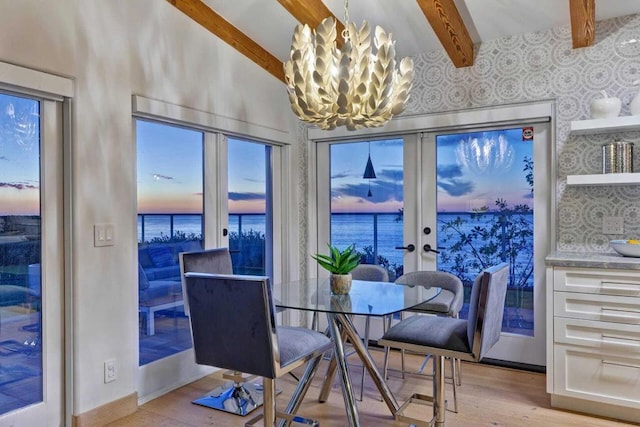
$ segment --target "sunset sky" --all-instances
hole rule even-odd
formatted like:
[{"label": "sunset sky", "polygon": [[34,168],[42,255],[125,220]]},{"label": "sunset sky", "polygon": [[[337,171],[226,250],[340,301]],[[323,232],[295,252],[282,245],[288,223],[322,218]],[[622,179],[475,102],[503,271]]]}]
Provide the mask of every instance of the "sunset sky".
[{"label": "sunset sky", "polygon": [[[441,135],[437,138],[438,211],[467,211],[485,206],[493,209],[496,198],[505,198],[509,204],[531,204],[531,192],[524,178],[523,159],[531,156],[533,140],[523,140],[522,128],[486,133],[476,133]],[[138,120],[138,212],[143,213],[201,213],[203,209],[203,171],[202,132]],[[333,212],[397,212],[403,205],[403,162],[401,138],[380,141],[331,144],[331,203]],[[1,121],[0,151],[0,214],[34,215],[39,212],[39,155],[37,142],[17,139],[7,132],[11,120],[16,120],[20,113],[37,111],[37,102],[0,94]],[[265,145],[230,138],[228,146],[229,176],[229,213],[264,213],[266,161],[268,149]],[[377,178],[370,180],[364,179],[363,175],[369,150]],[[367,196],[370,187],[372,197]]]},{"label": "sunset sky", "polygon": [[[39,169],[40,156],[39,151],[39,102],[23,98],[0,94],[0,215],[39,215],[39,190],[40,186]],[[31,132],[24,132],[27,128]],[[30,126],[24,125],[30,122]]]}]

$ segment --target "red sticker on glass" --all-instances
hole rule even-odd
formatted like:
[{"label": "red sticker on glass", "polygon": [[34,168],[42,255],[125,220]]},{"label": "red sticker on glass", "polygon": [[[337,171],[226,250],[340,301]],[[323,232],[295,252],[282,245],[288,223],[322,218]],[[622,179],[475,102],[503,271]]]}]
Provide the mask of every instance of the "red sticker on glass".
[{"label": "red sticker on glass", "polygon": [[529,140],[533,140],[534,130],[534,128],[532,127],[525,127],[523,128],[522,129],[522,140],[525,141]]}]

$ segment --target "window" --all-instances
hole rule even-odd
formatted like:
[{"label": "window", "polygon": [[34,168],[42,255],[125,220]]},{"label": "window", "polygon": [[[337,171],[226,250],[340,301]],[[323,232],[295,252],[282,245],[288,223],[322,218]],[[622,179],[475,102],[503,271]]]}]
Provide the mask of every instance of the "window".
[{"label": "window", "polygon": [[157,123],[137,120],[138,229],[138,285],[139,307],[139,364],[143,365],[192,347],[188,319],[184,314],[182,290],[178,254],[184,251],[203,249],[203,205],[203,132]]}]

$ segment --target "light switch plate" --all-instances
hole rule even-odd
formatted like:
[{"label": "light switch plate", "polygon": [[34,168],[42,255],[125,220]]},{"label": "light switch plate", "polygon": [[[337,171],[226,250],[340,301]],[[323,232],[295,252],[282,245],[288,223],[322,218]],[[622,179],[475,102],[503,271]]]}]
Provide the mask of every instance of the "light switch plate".
[{"label": "light switch plate", "polygon": [[115,242],[114,225],[110,223],[104,223],[102,224],[94,224],[94,247],[114,246]]}]

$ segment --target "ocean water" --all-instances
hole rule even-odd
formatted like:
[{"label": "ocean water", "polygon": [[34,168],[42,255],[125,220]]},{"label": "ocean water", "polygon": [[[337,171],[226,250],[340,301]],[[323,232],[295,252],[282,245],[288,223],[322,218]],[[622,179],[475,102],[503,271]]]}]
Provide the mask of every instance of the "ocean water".
[{"label": "ocean water", "polygon": [[[342,248],[355,244],[357,250],[362,252],[365,247],[369,246],[379,254],[389,260],[390,264],[400,266],[403,262],[404,250],[394,248],[404,246],[403,237],[403,224],[396,213],[365,213],[363,214],[333,214],[331,220],[331,243]],[[138,215],[138,234],[140,242],[144,224],[144,240],[148,241],[152,239],[171,235],[171,231],[198,235],[202,235],[202,222],[201,215],[158,215]],[[233,233],[239,231],[246,232],[252,230],[261,234],[265,234],[265,216],[261,214],[230,214],[229,219],[229,231]],[[460,229],[460,233],[468,233],[476,226],[484,227],[493,220],[493,214],[486,214],[483,220],[471,220],[471,215],[467,213],[438,213],[438,231],[443,223],[451,221],[459,217],[466,222]],[[440,232],[438,246],[445,251],[450,243],[442,243],[443,233]],[[529,257],[530,253],[521,253],[518,258],[526,261]],[[440,263],[438,267],[446,270],[448,266]],[[533,217],[529,215],[531,222]]]}]

